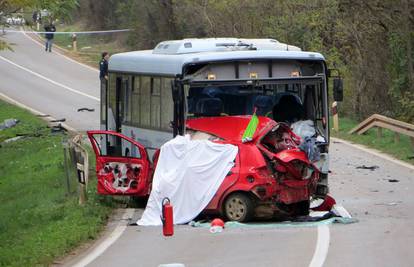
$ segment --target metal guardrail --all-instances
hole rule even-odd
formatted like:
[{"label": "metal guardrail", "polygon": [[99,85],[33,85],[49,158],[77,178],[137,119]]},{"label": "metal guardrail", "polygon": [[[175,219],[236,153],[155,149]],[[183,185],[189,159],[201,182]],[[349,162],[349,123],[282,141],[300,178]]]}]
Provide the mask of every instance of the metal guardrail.
[{"label": "metal guardrail", "polygon": [[65,169],[67,184],[67,190],[69,194],[72,193],[71,188],[71,181],[73,181],[73,176],[75,176],[70,174],[75,172],[77,177],[77,181],[79,190],[79,204],[83,204],[86,203],[87,197],[86,193],[89,177],[89,159],[87,150],[83,147],[82,142],[82,136],[83,135],[79,134],[69,139],[63,144],[64,152]]},{"label": "metal guardrail", "polygon": [[356,133],[359,135],[363,134],[371,128],[376,127],[377,129],[377,134],[380,139],[382,136],[382,129],[389,129],[395,133],[395,142],[399,142],[401,133],[410,137],[413,148],[414,148],[414,125],[383,116],[378,114],[374,114],[362,122],[350,131],[347,133],[352,134]]}]

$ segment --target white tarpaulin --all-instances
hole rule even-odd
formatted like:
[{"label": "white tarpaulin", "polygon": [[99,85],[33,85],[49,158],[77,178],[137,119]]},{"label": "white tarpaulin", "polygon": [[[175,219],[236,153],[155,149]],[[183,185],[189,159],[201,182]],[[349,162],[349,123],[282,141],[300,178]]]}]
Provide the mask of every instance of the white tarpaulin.
[{"label": "white tarpaulin", "polygon": [[140,225],[161,225],[162,222],[160,218],[162,207],[161,201],[167,196],[171,201],[173,208],[174,224],[183,224],[192,220],[208,205],[224,179],[233,166],[233,163],[238,151],[238,147],[228,144],[219,144],[204,140],[190,140],[189,136],[178,136],[162,146],[157,166],[154,175],[152,189],[147,206],[141,218],[137,223]]}]

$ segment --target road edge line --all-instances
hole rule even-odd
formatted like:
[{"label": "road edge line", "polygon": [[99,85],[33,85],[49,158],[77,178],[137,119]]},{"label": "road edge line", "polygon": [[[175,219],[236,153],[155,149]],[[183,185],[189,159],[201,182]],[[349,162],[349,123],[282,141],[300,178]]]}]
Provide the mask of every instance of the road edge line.
[{"label": "road edge line", "polygon": [[330,137],[332,141],[342,143],[349,146],[360,150],[373,155],[391,162],[398,165],[405,167],[409,169],[414,170],[414,166],[411,164],[395,158],[390,155],[378,150],[359,144],[353,143],[349,141],[342,139],[334,137]]},{"label": "road edge line", "polygon": [[[12,98],[0,92],[0,99],[4,100],[4,101],[16,106],[17,106],[28,111],[33,114],[36,115],[44,116],[45,114],[20,102],[19,102]],[[70,126],[65,123],[59,123],[63,129],[64,128],[67,131],[73,133],[80,133],[76,129]],[[51,120],[56,120],[54,117],[50,116],[48,117],[42,117],[40,118],[49,123],[51,123]]]},{"label": "road edge line", "polygon": [[[84,257],[81,259],[76,263],[71,266],[74,267],[83,267],[87,265],[92,262],[106,251],[112,244],[116,242],[126,229],[127,227],[127,223],[122,223],[122,221],[121,221],[109,235],[109,236],[100,242],[100,244]],[[126,209],[122,217],[122,220],[128,220],[126,219],[132,218],[134,211],[134,209]]]},{"label": "road edge line", "polygon": [[327,257],[329,248],[330,240],[330,233],[329,226],[327,225],[320,225],[322,226],[318,226],[317,237],[317,241],[315,251],[311,261],[309,265],[309,267],[322,267]]}]

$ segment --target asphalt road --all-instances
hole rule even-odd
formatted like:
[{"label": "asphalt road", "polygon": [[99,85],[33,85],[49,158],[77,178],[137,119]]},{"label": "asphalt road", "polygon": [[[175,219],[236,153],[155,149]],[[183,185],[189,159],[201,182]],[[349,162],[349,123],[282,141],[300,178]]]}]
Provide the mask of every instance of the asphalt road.
[{"label": "asphalt road", "polygon": [[[331,171],[330,180],[331,194],[360,222],[346,225],[335,224],[328,227],[294,228],[250,228],[226,229],[220,234],[210,234],[206,228],[192,228],[188,226],[177,226],[173,237],[164,238],[159,227],[119,227],[125,224],[125,220],[111,223],[108,237],[64,264],[69,265],[85,262],[85,255],[91,260],[88,266],[156,266],[169,263],[181,263],[187,266],[298,266],[332,266],[414,266],[414,193],[414,169],[408,168],[340,142],[331,142]],[[8,40],[16,44],[14,48],[15,52],[0,51],[0,92],[26,105],[57,118],[65,117],[68,125],[80,130],[99,129],[99,85],[97,72],[73,62],[57,54],[46,53],[41,46],[23,34],[7,34]],[[380,167],[374,171],[355,168],[362,165],[375,165]],[[95,112],[76,112],[81,107],[95,108]],[[136,210],[133,216],[135,220],[143,210]],[[107,247],[102,254],[97,253],[101,247]]]},{"label": "asphalt road", "polygon": [[[99,73],[96,71],[69,60],[58,54],[46,52],[41,44],[37,43],[27,36],[20,33],[8,33],[6,39],[11,43],[16,45],[11,46],[15,52],[7,51],[0,51],[0,92],[23,104],[31,107],[45,114],[51,115],[58,119],[65,118],[67,124],[79,130],[99,129]],[[94,112],[77,112],[77,109],[84,107],[91,108],[95,110]]]}]

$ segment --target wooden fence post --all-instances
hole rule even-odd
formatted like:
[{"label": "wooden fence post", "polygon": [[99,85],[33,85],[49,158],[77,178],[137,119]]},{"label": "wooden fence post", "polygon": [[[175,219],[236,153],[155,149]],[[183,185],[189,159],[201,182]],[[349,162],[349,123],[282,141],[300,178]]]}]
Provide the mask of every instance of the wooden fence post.
[{"label": "wooden fence post", "polygon": [[74,32],[72,35],[72,47],[74,52],[78,51],[77,50],[77,36]]},{"label": "wooden fence post", "polygon": [[337,103],[335,100],[332,105],[333,122],[333,128],[337,133],[339,130],[339,123],[338,112]]},{"label": "wooden fence post", "polygon": [[394,141],[395,143],[399,143],[400,141],[400,134],[396,132],[395,131],[394,137]]},{"label": "wooden fence post", "polygon": [[377,136],[378,138],[382,138],[383,134],[382,133],[382,128],[381,127],[377,127]]}]

